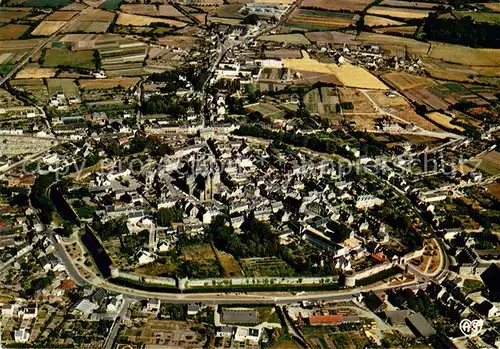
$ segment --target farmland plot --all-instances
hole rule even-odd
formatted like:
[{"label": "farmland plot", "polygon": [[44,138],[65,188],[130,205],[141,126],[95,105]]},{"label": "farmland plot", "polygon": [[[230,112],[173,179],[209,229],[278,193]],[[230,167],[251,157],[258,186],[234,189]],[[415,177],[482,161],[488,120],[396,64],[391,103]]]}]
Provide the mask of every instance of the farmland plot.
[{"label": "farmland plot", "polygon": [[7,25],[0,27],[0,40],[10,40],[17,39],[22,36],[25,32],[29,30],[30,26],[26,25],[14,24],[7,24]]},{"label": "farmland plot", "polygon": [[92,21],[83,21],[77,20],[69,25],[64,31],[66,33],[82,32],[89,33],[105,33],[108,29],[111,23],[110,22]]},{"label": "farmland plot", "polygon": [[450,122],[453,120],[450,116],[443,114],[439,112],[433,112],[425,115],[432,121],[448,129],[455,129],[459,131],[464,131],[464,128],[460,127],[461,126],[454,125]]},{"label": "farmland plot", "polygon": [[184,17],[184,15],[173,6],[171,5],[160,5],[159,8],[159,15],[165,17]]},{"label": "farmland plot", "polygon": [[148,26],[154,23],[163,23],[168,24],[174,27],[182,27],[187,25],[187,23],[175,20],[159,18],[137,15],[133,15],[125,13],[120,13],[116,23],[117,25]]},{"label": "farmland plot", "polygon": [[36,39],[16,40],[11,40],[2,42],[0,46],[0,54],[2,53],[25,52],[31,50],[37,45],[39,44],[41,39],[37,38]]},{"label": "farmland plot", "polygon": [[111,89],[120,86],[127,88],[131,87],[136,85],[140,79],[139,78],[135,78],[129,77],[131,78],[119,78],[97,79],[80,79],[79,82],[80,87],[87,90],[100,89]]},{"label": "farmland plot", "polygon": [[[23,18],[29,15],[30,13],[26,11],[14,11],[4,10],[0,10],[0,23],[7,23],[11,21],[16,19]],[[2,8],[0,8],[0,9],[4,9]]]},{"label": "farmland plot", "polygon": [[287,22],[288,25],[305,29],[340,28],[355,24],[359,17],[359,16],[348,13],[322,11],[303,9],[295,10],[295,12]]},{"label": "farmland plot", "polygon": [[442,4],[438,3],[415,2],[408,1],[390,0],[385,0],[383,1],[382,1],[381,5],[393,7],[415,8],[418,9],[431,9],[436,8],[439,6],[443,6]]},{"label": "farmland plot", "polygon": [[78,88],[73,79],[47,79],[46,81],[48,89],[49,95],[51,96],[55,95],[58,91],[63,91],[66,97],[77,96],[79,95]]},{"label": "farmland plot", "polygon": [[25,2],[24,1],[23,6],[38,7],[50,7],[57,8],[65,6],[71,3],[71,0],[29,0]]},{"label": "farmland plot", "polygon": [[496,25],[500,25],[500,13],[484,12],[474,12],[462,11],[458,11],[453,13],[459,18],[472,17],[476,22],[489,23]]},{"label": "farmland plot", "polygon": [[50,68],[43,68],[41,67],[37,64],[29,64],[25,66],[24,66],[21,71],[19,71],[16,75],[16,79],[33,79],[50,78],[56,75],[56,69]]},{"label": "farmland plot", "polygon": [[352,0],[348,1],[340,0],[304,0],[301,6],[303,8],[316,8],[326,10],[330,10],[334,11],[339,10],[346,10],[356,12],[360,12],[364,10],[373,0]]},{"label": "farmland plot", "polygon": [[400,91],[404,91],[412,89],[428,87],[434,85],[435,83],[434,81],[428,78],[424,77],[403,72],[391,72],[382,76],[382,79],[386,81]]},{"label": "farmland plot", "polygon": [[281,34],[276,35],[268,35],[260,36],[258,39],[262,41],[266,41],[279,42],[287,44],[298,45],[308,45],[312,44],[310,42],[304,35],[300,34]]},{"label": "farmland plot", "polygon": [[318,32],[308,32],[304,35],[311,41],[316,43],[329,44],[340,44],[353,45],[357,45],[360,43],[354,40],[357,38],[354,34],[351,34],[334,31],[322,31]]},{"label": "farmland plot", "polygon": [[60,9],[62,11],[76,11],[78,12],[83,10],[87,8],[88,7],[87,5],[83,3],[74,2]]},{"label": "farmland plot", "polygon": [[395,8],[380,6],[373,6],[366,12],[369,14],[374,15],[387,16],[395,18],[408,19],[422,19],[428,16],[428,15],[432,10],[408,9],[404,8]]},{"label": "farmland plot", "polygon": [[31,34],[34,36],[49,36],[53,34],[63,27],[66,23],[66,21],[43,21],[35,28]]},{"label": "farmland plot", "polygon": [[418,41],[413,39],[402,37],[393,36],[373,33],[361,32],[356,39],[366,44],[379,45],[383,48],[387,50],[392,50],[397,47],[401,47],[403,50],[403,52],[420,57],[427,55],[431,44]]},{"label": "farmland plot", "polygon": [[406,24],[403,22],[397,21],[390,19],[382,17],[369,15],[366,15],[364,18],[365,25],[372,27],[379,26],[400,26]]},{"label": "farmland plot", "polygon": [[47,17],[46,16],[46,20],[53,21],[68,21],[75,16],[78,12],[79,11],[55,11]]},{"label": "farmland plot", "polygon": [[120,11],[128,13],[137,14],[141,15],[152,16],[154,17],[159,15],[158,9],[157,9],[156,5],[150,4],[124,4],[120,6]]},{"label": "farmland plot", "polygon": [[106,11],[99,9],[94,9],[82,15],[77,19],[80,21],[94,21],[109,22],[113,21],[115,14],[112,12]]},{"label": "farmland plot", "polygon": [[390,34],[394,33],[399,34],[408,35],[410,36],[414,34],[418,28],[417,26],[395,26],[393,27],[392,26],[388,27],[376,28],[374,31],[378,33],[386,33]]},{"label": "farmland plot", "polygon": [[42,65],[43,67],[47,67],[70,66],[80,68],[94,69],[95,67],[93,53],[91,50],[72,51],[64,49],[48,49],[46,52],[44,61]]},{"label": "farmland plot", "polygon": [[496,12],[500,12],[500,3],[498,2],[496,3],[484,3],[480,4],[493,11]]}]

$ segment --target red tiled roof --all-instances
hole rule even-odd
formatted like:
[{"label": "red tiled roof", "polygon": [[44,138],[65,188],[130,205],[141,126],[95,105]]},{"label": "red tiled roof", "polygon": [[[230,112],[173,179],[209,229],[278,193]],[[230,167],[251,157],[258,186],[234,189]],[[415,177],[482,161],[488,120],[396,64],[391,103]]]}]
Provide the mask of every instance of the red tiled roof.
[{"label": "red tiled roof", "polygon": [[326,315],[316,316],[314,315],[309,317],[309,322],[310,324],[314,324],[331,323],[342,322],[343,318],[343,315],[339,315],[337,314],[335,315]]},{"label": "red tiled roof", "polygon": [[62,280],[59,286],[60,289],[71,289],[75,287],[75,282],[73,280],[69,279]]}]

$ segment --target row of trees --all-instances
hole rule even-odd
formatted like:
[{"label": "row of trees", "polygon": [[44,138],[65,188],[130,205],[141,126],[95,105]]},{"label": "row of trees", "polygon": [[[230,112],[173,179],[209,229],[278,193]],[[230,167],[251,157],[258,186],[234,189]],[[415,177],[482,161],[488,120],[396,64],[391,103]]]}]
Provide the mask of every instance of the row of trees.
[{"label": "row of trees", "polygon": [[425,22],[423,29],[428,39],[473,47],[483,47],[500,48],[500,26],[487,23],[476,23],[471,17],[467,17],[459,19],[450,19],[438,18],[438,13],[432,13]]}]

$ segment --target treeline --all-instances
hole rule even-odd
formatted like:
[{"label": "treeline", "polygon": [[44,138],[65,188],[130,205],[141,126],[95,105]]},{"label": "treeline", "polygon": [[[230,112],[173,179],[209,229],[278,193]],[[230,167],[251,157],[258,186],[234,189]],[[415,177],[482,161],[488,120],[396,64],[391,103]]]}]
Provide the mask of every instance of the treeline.
[{"label": "treeline", "polygon": [[302,134],[298,134],[294,132],[275,132],[268,129],[265,129],[257,125],[242,125],[239,129],[235,131],[235,135],[245,136],[249,136],[268,139],[282,142],[291,145],[301,147],[305,147],[314,151],[331,154],[334,153],[349,159],[353,159],[352,154],[339,144],[338,140],[331,138],[320,138],[314,134],[310,135]]},{"label": "treeline", "polygon": [[468,46],[473,47],[481,47],[500,48],[500,26],[487,23],[476,23],[471,17],[467,17],[459,19],[438,19],[436,14],[431,14],[425,23],[423,29],[426,35],[427,39]]}]

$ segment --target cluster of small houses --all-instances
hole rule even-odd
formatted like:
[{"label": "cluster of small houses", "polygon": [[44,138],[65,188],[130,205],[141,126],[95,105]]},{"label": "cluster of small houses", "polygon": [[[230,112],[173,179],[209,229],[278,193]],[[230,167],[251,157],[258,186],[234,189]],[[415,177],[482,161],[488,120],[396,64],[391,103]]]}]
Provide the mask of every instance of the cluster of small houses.
[{"label": "cluster of small houses", "polygon": [[[388,226],[370,214],[370,208],[383,204],[384,200],[366,192],[365,188],[350,181],[340,179],[334,167],[329,164],[321,163],[316,159],[286,157],[282,155],[288,169],[282,172],[268,165],[270,156],[264,149],[250,146],[241,140],[222,142],[212,139],[207,142],[202,140],[196,143],[176,150],[174,155],[165,157],[151,168],[146,165],[145,176],[145,185],[142,189],[142,196],[137,194],[137,189],[141,184],[134,178],[129,169],[95,174],[88,191],[97,198],[111,193],[117,201],[127,193],[131,198],[130,203],[117,202],[95,213],[103,221],[126,216],[129,232],[136,233],[145,229],[150,230],[152,238],[147,246],[137,253],[139,265],[153,262],[155,251],[165,252],[175,246],[177,232],[181,231],[193,235],[202,234],[205,226],[227,209],[230,216],[230,223],[237,233],[251,211],[257,220],[268,221],[279,211],[282,229],[280,239],[282,244],[287,244],[299,238],[309,241],[314,245],[335,255],[339,269],[351,270],[351,257],[357,260],[372,254],[365,247],[369,241],[361,236],[369,230],[373,232],[373,242],[384,243],[389,241]],[[156,226],[151,209],[143,197],[155,200],[157,209],[179,206],[184,214],[184,219],[170,227]],[[325,188],[321,191],[306,191],[304,183],[313,180]],[[308,161],[313,170],[300,163]]]},{"label": "cluster of small houses", "polygon": [[[271,157],[266,149],[250,145],[239,139],[227,140],[194,138],[194,143],[178,148],[173,155],[163,157],[158,163],[146,163],[142,171],[145,183],[138,182],[129,168],[94,173],[88,191],[98,201],[101,196],[112,194],[117,201],[113,204],[95,212],[102,222],[126,216],[129,232],[136,233],[146,229],[151,232],[149,244],[136,253],[139,264],[147,264],[155,260],[155,251],[164,252],[174,248],[179,231],[195,236],[203,233],[204,227],[212,222],[214,217],[228,210],[231,226],[238,232],[250,211],[257,220],[268,221],[279,213],[280,240],[283,245],[301,238],[334,255],[338,269],[352,271],[352,262],[382,251],[380,246],[390,241],[390,227],[370,213],[370,209],[384,203],[384,199],[368,192],[364,186],[350,181],[332,164],[301,154],[294,156],[281,153],[277,156],[284,167],[281,171],[270,165]],[[358,150],[350,149],[363,165],[408,192],[414,191],[405,177],[383,162],[360,155]],[[183,211],[184,219],[168,227],[157,226],[153,218],[154,211],[145,199],[153,201],[156,209],[177,206]],[[442,193],[419,196],[424,208],[447,194]],[[322,190],[306,190],[305,183],[316,182]],[[127,193],[131,199],[129,203],[119,202],[120,198]],[[379,248],[368,250],[369,243],[375,243]],[[137,193],[138,187],[142,189],[142,196]],[[365,232],[371,232],[367,238]]]}]

